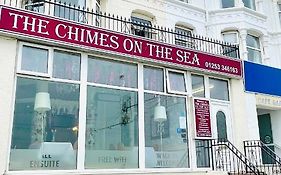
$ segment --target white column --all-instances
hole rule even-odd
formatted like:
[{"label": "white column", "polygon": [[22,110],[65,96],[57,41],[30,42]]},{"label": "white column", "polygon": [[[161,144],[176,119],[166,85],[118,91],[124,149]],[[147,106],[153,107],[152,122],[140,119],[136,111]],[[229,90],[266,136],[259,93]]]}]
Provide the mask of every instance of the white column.
[{"label": "white column", "polygon": [[269,53],[269,45],[268,47],[269,43],[269,37],[268,35],[264,35],[261,39],[262,40],[263,52],[263,63],[266,65],[270,65],[270,57],[268,53]]},{"label": "white column", "polygon": [[240,43],[241,41],[240,46],[240,53],[241,53],[240,55],[243,60],[248,60],[248,53],[247,49],[246,45],[247,46],[246,42],[247,30],[245,29],[241,29],[239,30],[240,38]]},{"label": "white column", "polygon": [[256,0],[256,10],[261,13],[265,12],[263,10],[263,0]]}]

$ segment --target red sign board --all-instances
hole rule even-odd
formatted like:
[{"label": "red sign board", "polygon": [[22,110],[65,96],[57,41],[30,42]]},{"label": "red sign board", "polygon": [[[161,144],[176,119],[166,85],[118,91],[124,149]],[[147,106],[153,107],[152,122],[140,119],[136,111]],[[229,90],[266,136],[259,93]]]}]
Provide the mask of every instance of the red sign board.
[{"label": "red sign board", "polygon": [[208,100],[198,99],[194,99],[195,120],[196,126],[196,137],[204,137],[204,138],[208,137],[212,137],[211,124],[210,109],[210,105]]},{"label": "red sign board", "polygon": [[116,32],[110,31],[85,24],[76,23],[54,17],[38,14],[23,10],[10,8],[11,7],[2,6],[0,20],[0,31],[10,34],[20,35],[22,37],[28,37],[37,38],[43,40],[50,40],[55,42],[59,42],[63,44],[70,44],[74,46],[85,47],[91,49],[101,49],[105,51],[109,51],[120,54],[126,54],[126,55],[145,60],[155,61],[165,63],[170,63],[190,68],[237,77],[242,77],[242,64],[241,60],[227,58],[196,51],[186,48],[182,48],[167,44],[156,42],[152,40],[148,40],[143,38]]}]

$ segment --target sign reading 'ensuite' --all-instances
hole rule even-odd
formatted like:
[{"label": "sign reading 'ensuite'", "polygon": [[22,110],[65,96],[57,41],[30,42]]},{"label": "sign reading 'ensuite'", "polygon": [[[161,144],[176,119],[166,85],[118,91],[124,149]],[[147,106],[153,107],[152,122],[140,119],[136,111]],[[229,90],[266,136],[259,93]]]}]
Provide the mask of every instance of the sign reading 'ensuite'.
[{"label": "sign reading 'ensuite'", "polygon": [[111,51],[132,56],[140,57],[144,59],[150,59],[158,61],[172,63],[193,68],[201,69],[218,73],[222,73],[231,76],[240,77],[242,76],[241,61],[207,54],[173,46],[143,39],[129,35],[113,32],[112,32],[91,26],[76,23],[41,15],[26,11],[3,6],[1,9],[0,30],[9,33],[26,36],[57,41],[61,43],[72,44],[94,49],[102,49],[107,51]]}]

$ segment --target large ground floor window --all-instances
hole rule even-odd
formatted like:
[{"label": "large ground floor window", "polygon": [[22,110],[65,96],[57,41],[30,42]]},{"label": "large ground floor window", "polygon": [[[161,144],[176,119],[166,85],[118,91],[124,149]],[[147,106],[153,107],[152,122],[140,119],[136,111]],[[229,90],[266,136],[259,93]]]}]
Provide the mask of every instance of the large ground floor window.
[{"label": "large ground floor window", "polygon": [[[208,100],[212,99],[229,102],[229,89],[228,80],[194,74],[185,70],[180,70],[147,64],[93,55],[87,53],[27,43],[20,42],[19,46],[16,82],[13,126],[10,152],[9,167],[10,171],[23,170],[53,170],[130,169],[189,168],[197,162],[197,168],[204,167],[210,167],[209,157],[204,142],[195,143],[194,128],[194,113],[192,105],[193,97],[199,97]],[[39,63],[34,68],[34,61]]]}]

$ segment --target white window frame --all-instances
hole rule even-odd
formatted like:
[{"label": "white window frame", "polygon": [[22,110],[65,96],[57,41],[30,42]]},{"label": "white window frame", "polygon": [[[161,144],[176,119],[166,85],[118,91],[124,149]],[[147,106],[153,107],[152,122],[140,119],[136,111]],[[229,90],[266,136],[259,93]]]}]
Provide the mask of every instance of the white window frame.
[{"label": "white window frame", "polygon": [[[263,62],[262,51],[262,47],[261,38],[255,35],[247,33],[249,34],[246,35],[249,35],[258,39],[259,44],[260,48],[257,48],[250,46],[247,45],[247,41],[246,42],[246,48],[248,52],[248,49],[253,49],[251,50],[258,51],[259,52],[261,56],[260,57],[260,62],[258,62],[254,60],[249,60],[249,58],[247,55],[248,61],[249,61],[261,64]],[[245,39],[247,40],[247,38]]]},{"label": "white window frame", "polygon": [[[188,95],[188,89],[187,80],[187,76],[185,71],[176,70],[172,69],[166,69],[166,73],[167,87],[167,92],[170,93],[175,94]],[[184,78],[184,83],[183,81],[185,88],[185,92],[181,91],[176,91],[171,89],[171,83],[170,79],[169,72],[183,74]]]},{"label": "white window frame", "polygon": [[[236,39],[235,37],[236,42],[230,44],[237,45],[239,45],[239,41],[240,43],[239,39],[239,35],[238,31],[226,31],[221,33],[222,37],[222,40],[229,43],[229,42],[224,40],[224,35],[232,34],[236,34],[235,35]],[[239,50],[236,50],[236,57],[234,58],[239,58]]]},{"label": "white window frame", "polygon": [[[203,74],[193,73],[191,73],[190,76],[190,82],[192,82],[188,84],[190,84],[190,88],[191,92],[190,93],[193,98],[205,98],[206,100],[207,96],[206,83],[206,79],[207,79]],[[193,96],[192,80],[192,79],[192,75],[199,76],[203,77],[203,84],[204,90],[203,88],[204,92],[204,97],[199,97]]]}]

